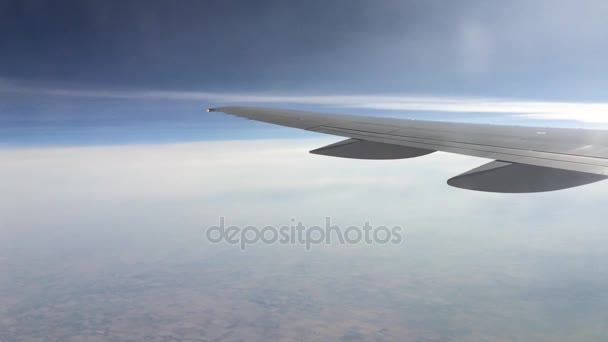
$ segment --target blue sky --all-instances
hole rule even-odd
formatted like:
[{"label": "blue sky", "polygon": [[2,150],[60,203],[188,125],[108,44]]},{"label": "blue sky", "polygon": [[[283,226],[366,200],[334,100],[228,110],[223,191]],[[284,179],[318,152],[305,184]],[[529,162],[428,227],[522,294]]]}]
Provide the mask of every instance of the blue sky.
[{"label": "blue sky", "polygon": [[[297,136],[303,134],[216,115],[203,115],[205,106],[239,103],[350,113],[482,122],[535,124],[524,120],[539,114],[542,119],[560,119],[548,124],[596,127],[606,111],[608,59],[608,4],[595,0],[555,3],[547,1],[381,1],[313,1],[282,1],[77,1],[4,1],[0,6],[0,48],[3,52],[0,68],[0,144],[11,145],[77,145],[210,140],[221,139]],[[422,97],[433,104],[420,110],[414,104],[394,106],[394,98]],[[456,99],[467,104],[445,110],[444,102]],[[529,114],[525,117],[511,117],[507,114]],[[374,96],[366,101],[356,100]]]}]

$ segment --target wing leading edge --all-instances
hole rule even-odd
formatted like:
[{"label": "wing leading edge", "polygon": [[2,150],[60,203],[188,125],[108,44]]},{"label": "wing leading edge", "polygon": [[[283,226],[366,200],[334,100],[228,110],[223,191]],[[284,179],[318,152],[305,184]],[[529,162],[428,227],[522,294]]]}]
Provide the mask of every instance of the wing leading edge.
[{"label": "wing leading edge", "polygon": [[546,128],[439,122],[348,115],[326,114],[289,110],[252,107],[222,107],[208,109],[258,121],[350,138],[344,141],[311,151],[312,153],[339,157],[363,159],[396,159],[416,157],[439,151],[497,160],[447,181],[450,185],[461,188],[480,191],[508,193],[518,193],[552,191],[583,185],[603,180],[608,177],[608,131],[558,128]]}]

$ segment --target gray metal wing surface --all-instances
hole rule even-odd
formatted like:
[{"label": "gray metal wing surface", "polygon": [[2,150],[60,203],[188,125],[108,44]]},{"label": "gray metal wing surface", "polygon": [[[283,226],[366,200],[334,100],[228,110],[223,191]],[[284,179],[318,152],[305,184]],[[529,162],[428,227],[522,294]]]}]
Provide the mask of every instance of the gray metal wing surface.
[{"label": "gray metal wing surface", "polygon": [[344,141],[314,150],[313,153],[338,157],[364,159],[396,159],[416,157],[439,151],[489,159],[496,161],[451,179],[448,184],[461,188],[480,191],[510,193],[540,192],[564,189],[604,180],[608,175],[608,131],[598,130],[558,128],[548,128],[443,122],[317,113],[279,109],[237,106],[213,108],[207,110],[221,112],[253,120],[348,138]]}]

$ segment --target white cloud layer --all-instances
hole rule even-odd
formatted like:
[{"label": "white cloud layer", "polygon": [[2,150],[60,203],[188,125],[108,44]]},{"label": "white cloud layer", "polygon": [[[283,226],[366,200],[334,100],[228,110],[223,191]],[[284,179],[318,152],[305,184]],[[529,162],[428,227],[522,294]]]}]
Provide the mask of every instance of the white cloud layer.
[{"label": "white cloud layer", "polygon": [[462,113],[502,113],[532,119],[555,120],[571,120],[594,123],[608,123],[608,102],[574,102],[522,100],[501,98],[428,96],[394,95],[304,95],[300,96],[263,93],[224,93],[189,91],[122,90],[111,90],[64,88],[12,82],[0,80],[0,93],[35,94],[53,96],[122,99],[190,101],[198,101],[210,106],[224,105],[236,103],[259,104],[294,104],[317,105],[332,107],[399,111],[428,111]]},{"label": "white cloud layer", "polygon": [[[0,318],[24,307],[39,312],[39,301],[60,307],[59,317],[88,317],[108,306],[125,326],[141,321],[141,315],[115,313],[118,303],[142,302],[141,312],[165,312],[168,307],[177,307],[179,312],[197,312],[196,306],[216,317],[215,302],[194,301],[202,296],[224,300],[238,294],[228,312],[232,317],[269,289],[295,289],[295,298],[304,305],[288,303],[296,323],[303,317],[316,322],[319,313],[308,304],[332,307],[334,292],[324,295],[328,288],[348,293],[342,303],[355,303],[353,313],[360,309],[360,295],[380,293],[388,305],[381,307],[381,319],[391,304],[401,316],[406,307],[413,318],[431,312],[432,326],[444,332],[446,317],[455,317],[446,305],[470,316],[458,325],[470,329],[472,316],[476,326],[492,326],[498,316],[506,340],[521,329],[522,312],[548,326],[563,327],[564,316],[555,317],[556,299],[568,317],[577,316],[571,336],[601,336],[605,322],[606,246],[608,242],[604,211],[608,182],[554,193],[523,195],[486,194],[451,188],[444,183],[447,178],[481,164],[485,160],[439,153],[411,160],[366,161],[324,157],[306,153],[310,149],[335,141],[326,139],[303,140],[231,141],[178,144],[89,147],[0,149],[0,294]],[[298,248],[255,245],[242,254],[236,246],[210,245],[204,241],[204,228],[217,223],[220,215],[236,226],[289,224],[291,216],[309,225],[323,224],[326,215],[343,228],[370,220],[372,225],[402,225],[403,245],[365,246],[319,246],[303,256]],[[270,309],[257,309],[255,318],[277,310],[273,303]],[[181,294],[184,305],[176,305],[176,293]],[[70,305],[56,305],[59,299],[69,301]],[[218,287],[226,287],[228,292],[218,292]],[[72,305],[76,297],[82,304]]]},{"label": "white cloud layer", "polygon": [[[141,202],[146,207],[154,207],[153,203],[183,203],[184,207],[216,217],[221,214],[259,218],[279,212],[296,216],[312,213],[321,218],[327,215],[365,219],[390,216],[397,219],[403,216],[403,210],[408,210],[408,217],[428,217],[437,208],[450,209],[450,214],[461,218],[489,205],[512,201],[514,195],[486,194],[451,188],[445,184],[447,179],[484,163],[487,160],[440,153],[409,160],[383,161],[362,161],[311,155],[307,151],[333,142],[337,139],[307,139],[303,140],[233,141],[154,145],[137,145],[102,147],[40,148],[1,149],[0,186],[3,190],[0,209],[3,226],[0,231],[14,227],[42,227],[55,220],[61,222],[95,212],[130,214],[129,207]],[[539,198],[559,199],[563,193],[585,194],[587,200],[603,193],[608,182],[561,192],[517,197],[517,203],[524,204]],[[366,207],[360,213],[352,210],[363,203]]]}]

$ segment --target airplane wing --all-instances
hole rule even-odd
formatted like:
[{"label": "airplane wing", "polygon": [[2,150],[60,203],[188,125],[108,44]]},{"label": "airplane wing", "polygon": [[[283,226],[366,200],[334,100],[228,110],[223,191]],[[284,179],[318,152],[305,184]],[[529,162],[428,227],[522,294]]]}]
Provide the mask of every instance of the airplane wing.
[{"label": "airplane wing", "polygon": [[361,159],[399,159],[416,157],[439,151],[490,159],[494,161],[448,180],[448,184],[461,188],[480,191],[506,193],[526,193],[559,190],[601,181],[608,177],[608,131],[598,130],[489,125],[485,124],[455,123],[317,113],[290,110],[250,107],[220,107],[207,110],[226,113],[253,120],[311,131],[345,137],[346,140],[311,151],[311,153],[337,157]]}]

